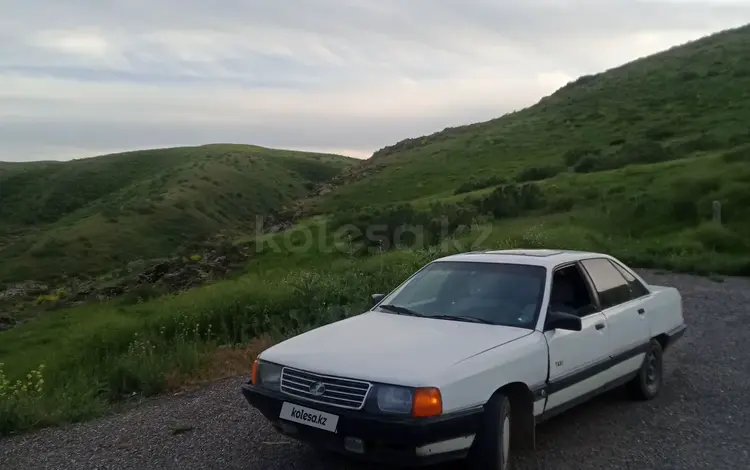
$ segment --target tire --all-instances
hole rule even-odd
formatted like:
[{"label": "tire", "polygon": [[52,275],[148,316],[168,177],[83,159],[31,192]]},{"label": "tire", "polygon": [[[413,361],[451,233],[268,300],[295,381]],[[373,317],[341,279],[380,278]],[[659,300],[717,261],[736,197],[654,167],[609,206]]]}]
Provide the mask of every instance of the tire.
[{"label": "tire", "polygon": [[503,393],[496,393],[485,407],[485,413],[481,427],[476,436],[469,455],[472,470],[509,470],[509,465],[511,422],[511,409],[509,400]]},{"label": "tire", "polygon": [[626,385],[629,393],[633,399],[644,401],[653,399],[658,396],[661,390],[663,381],[663,353],[661,345],[657,340],[651,340],[650,345],[640,369],[637,375]]}]

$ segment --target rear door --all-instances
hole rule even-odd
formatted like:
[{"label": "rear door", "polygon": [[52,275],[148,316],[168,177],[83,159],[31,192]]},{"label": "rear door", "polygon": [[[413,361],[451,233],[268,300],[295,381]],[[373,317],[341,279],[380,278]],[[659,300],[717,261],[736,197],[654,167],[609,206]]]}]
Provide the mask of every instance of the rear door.
[{"label": "rear door", "polygon": [[[650,330],[645,307],[645,300],[649,294],[648,290],[633,277],[629,282],[624,275],[632,276],[625,270],[618,267],[606,258],[592,258],[580,261],[597,292],[602,313],[606,317],[609,330],[609,354],[614,360],[614,365],[640,355],[644,346],[650,341]],[[631,360],[630,364],[640,365],[637,360]]]}]

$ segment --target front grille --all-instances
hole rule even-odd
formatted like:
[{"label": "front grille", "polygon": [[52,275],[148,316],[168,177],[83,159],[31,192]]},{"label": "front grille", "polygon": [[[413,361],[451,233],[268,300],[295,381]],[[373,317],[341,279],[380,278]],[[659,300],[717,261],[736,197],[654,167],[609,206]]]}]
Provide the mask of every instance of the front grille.
[{"label": "front grille", "polygon": [[[311,401],[338,407],[359,410],[364,406],[365,399],[371,387],[370,383],[361,381],[327,376],[290,368],[283,367],[281,377],[281,391],[290,395]],[[321,383],[324,387],[322,394],[316,394],[310,391],[320,387]]]}]

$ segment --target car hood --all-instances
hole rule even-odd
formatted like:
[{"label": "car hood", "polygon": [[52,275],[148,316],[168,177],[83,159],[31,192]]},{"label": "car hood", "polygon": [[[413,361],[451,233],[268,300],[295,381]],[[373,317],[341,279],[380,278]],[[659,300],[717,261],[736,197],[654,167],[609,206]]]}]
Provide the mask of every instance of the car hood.
[{"label": "car hood", "polygon": [[261,358],[268,361],[317,373],[362,379],[371,381],[415,386],[426,385],[430,377],[467,358],[530,334],[530,330],[518,328],[438,319],[431,319],[371,311],[312,330],[275,345],[262,353]]}]

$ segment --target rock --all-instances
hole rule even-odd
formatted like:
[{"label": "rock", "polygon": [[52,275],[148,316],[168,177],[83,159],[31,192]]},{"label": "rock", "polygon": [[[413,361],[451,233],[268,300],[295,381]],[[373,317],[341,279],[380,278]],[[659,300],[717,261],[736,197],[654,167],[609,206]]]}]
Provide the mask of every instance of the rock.
[{"label": "rock", "polygon": [[[234,268],[242,266],[250,255],[249,247],[236,245],[229,238],[217,237],[216,239],[185,248],[177,255],[167,258],[133,261],[117,272],[110,273],[97,279],[66,279],[63,285],[56,286],[55,291],[65,292],[56,300],[43,303],[45,309],[76,305],[93,300],[103,301],[117,297],[125,296],[124,300],[137,302],[168,293],[176,293],[198,286],[214,279],[224,277]],[[14,303],[23,303],[36,302],[38,296],[51,293],[49,286],[33,281],[11,286],[0,294],[0,304],[11,304],[10,299],[18,298]],[[6,315],[0,324],[0,329],[7,329],[16,322]],[[281,227],[289,227],[289,222],[282,221]]]},{"label": "rock", "polygon": [[0,314],[0,331],[3,331],[8,330],[17,324],[16,320],[10,316],[5,314]]},{"label": "rock", "polygon": [[44,294],[49,291],[49,287],[47,285],[33,281],[26,281],[12,285],[2,292],[0,292],[0,301],[4,301],[16,298],[23,298],[36,297]]}]

